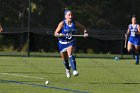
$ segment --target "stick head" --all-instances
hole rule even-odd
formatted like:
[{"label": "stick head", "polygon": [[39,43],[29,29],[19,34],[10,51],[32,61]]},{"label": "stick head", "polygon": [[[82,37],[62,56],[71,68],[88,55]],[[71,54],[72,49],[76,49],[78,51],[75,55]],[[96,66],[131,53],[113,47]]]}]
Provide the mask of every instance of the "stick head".
[{"label": "stick head", "polygon": [[88,33],[84,33],[84,37],[88,37]]}]

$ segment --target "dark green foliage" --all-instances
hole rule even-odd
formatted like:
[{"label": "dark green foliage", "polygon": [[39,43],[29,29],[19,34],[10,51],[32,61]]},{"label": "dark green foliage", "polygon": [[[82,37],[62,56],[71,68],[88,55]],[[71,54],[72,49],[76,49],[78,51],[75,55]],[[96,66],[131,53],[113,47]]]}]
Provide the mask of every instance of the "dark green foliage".
[{"label": "dark green foliage", "polygon": [[[138,24],[140,19],[140,14],[139,10],[140,6],[140,1],[138,0],[31,0],[31,29],[34,28],[51,28],[55,29],[57,26],[59,22],[63,20],[64,16],[63,12],[64,12],[65,8],[72,10],[74,15],[74,20],[78,21],[84,25],[88,28],[97,29],[127,29],[127,26],[130,22],[130,20],[133,14],[135,14],[137,18]],[[11,27],[16,28],[27,28],[28,26],[28,10],[29,12],[28,4],[29,4],[28,0],[0,0],[0,23],[2,23],[3,28],[7,28]],[[33,34],[31,38],[32,42],[31,43],[31,50],[34,51],[42,51],[41,48],[44,51],[49,51],[47,50],[56,51],[52,49],[57,49],[56,44],[57,40],[53,39],[55,38],[49,37],[45,38],[45,36],[41,36]],[[83,52],[87,52],[87,50],[91,52],[109,52],[104,49],[109,49],[111,45],[112,46],[116,46],[114,42],[104,41],[101,42],[97,40],[94,40],[91,38],[87,40],[87,44],[83,47],[79,47]],[[17,49],[16,45],[19,45],[20,40],[16,39],[19,37],[23,38],[23,36],[17,35],[17,38],[12,38],[15,36],[11,35],[7,35],[7,36],[0,37],[2,39],[1,42],[2,45],[10,46],[11,44],[15,43],[14,48]],[[23,42],[25,44],[27,37],[24,37]],[[83,44],[81,43],[86,41],[86,40],[81,40],[79,44]],[[55,42],[52,43],[48,38],[55,41]],[[102,47],[102,44],[107,46]],[[34,46],[34,44],[38,45],[39,46]],[[2,42],[3,39],[6,42]],[[49,40],[47,41],[42,41],[44,40]],[[97,47],[93,46],[95,45],[99,47]],[[121,41],[116,41],[119,42]]]},{"label": "dark green foliage", "polygon": [[[47,27],[51,28],[56,27],[60,20],[61,21],[63,18],[63,13],[65,8],[67,8],[73,11],[75,19],[86,25],[89,29],[90,28],[111,29],[116,27],[121,29],[126,28],[132,15],[132,14],[136,14],[137,18],[138,17],[140,16],[139,10],[140,6],[139,5],[140,1],[138,0],[92,0],[46,0],[31,0],[33,5],[32,6],[31,21],[32,25],[32,27]],[[0,0],[0,19],[5,26],[12,27],[18,27],[16,26],[23,27],[27,27],[28,4],[28,1],[26,0]],[[33,6],[34,4],[36,7],[34,8]],[[139,17],[138,20],[139,22]]]}]

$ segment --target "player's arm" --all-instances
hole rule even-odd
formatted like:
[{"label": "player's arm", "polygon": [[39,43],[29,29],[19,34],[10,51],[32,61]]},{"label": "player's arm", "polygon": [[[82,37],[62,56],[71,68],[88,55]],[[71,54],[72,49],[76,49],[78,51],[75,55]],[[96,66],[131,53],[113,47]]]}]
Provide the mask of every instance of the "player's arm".
[{"label": "player's arm", "polygon": [[57,37],[63,37],[65,35],[60,33],[60,32],[64,24],[64,22],[63,21],[59,23],[55,31],[54,36]]},{"label": "player's arm", "polygon": [[140,35],[140,26],[139,25],[137,26],[138,32],[136,34]]},{"label": "player's arm", "polygon": [[1,33],[3,29],[0,23],[0,31]]},{"label": "player's arm", "polygon": [[83,32],[84,30],[84,37],[88,37],[88,33],[85,27],[86,26],[84,26],[78,22],[75,22],[76,27],[80,28]]}]

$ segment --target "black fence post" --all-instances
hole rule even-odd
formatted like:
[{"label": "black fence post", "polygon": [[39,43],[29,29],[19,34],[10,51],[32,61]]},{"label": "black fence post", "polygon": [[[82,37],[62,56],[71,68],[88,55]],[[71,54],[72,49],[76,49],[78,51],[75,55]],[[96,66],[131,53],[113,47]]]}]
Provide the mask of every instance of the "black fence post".
[{"label": "black fence post", "polygon": [[122,30],[121,42],[121,58],[123,58],[123,52],[124,48],[123,44],[124,40],[124,34]]},{"label": "black fence post", "polygon": [[28,10],[29,8],[28,13],[28,57],[30,57],[30,22],[31,10],[31,0],[29,0],[29,3],[28,8],[29,6]]}]

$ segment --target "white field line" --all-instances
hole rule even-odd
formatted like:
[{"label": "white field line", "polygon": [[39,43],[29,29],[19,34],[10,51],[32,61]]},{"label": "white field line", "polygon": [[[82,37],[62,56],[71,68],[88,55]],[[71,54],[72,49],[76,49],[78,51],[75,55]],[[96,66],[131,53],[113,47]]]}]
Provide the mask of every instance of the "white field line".
[{"label": "white field line", "polygon": [[5,75],[9,75],[16,76],[29,78],[40,79],[45,79],[43,78],[37,77],[33,77],[25,75],[14,74],[8,73],[0,73],[1,74]]}]

